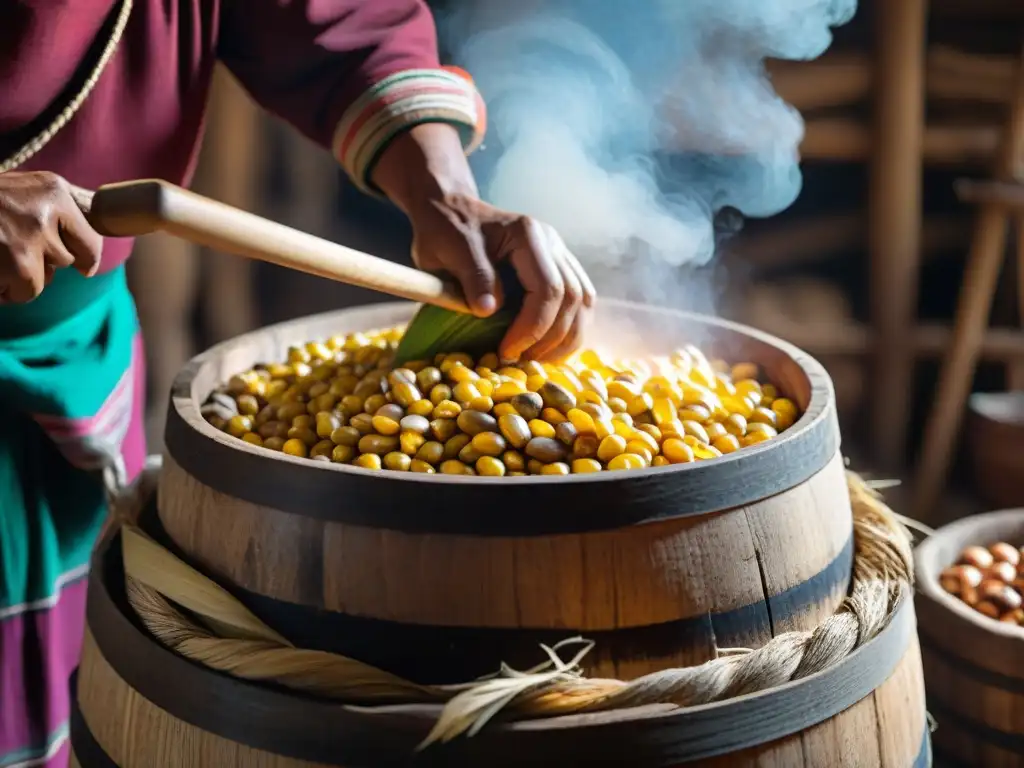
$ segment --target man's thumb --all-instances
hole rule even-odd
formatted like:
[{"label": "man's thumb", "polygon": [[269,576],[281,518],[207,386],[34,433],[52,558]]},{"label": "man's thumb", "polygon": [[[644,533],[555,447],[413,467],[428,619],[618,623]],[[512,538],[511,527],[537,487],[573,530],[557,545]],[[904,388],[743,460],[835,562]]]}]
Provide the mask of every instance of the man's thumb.
[{"label": "man's thumb", "polygon": [[500,305],[500,289],[494,267],[485,254],[470,248],[459,261],[458,266],[453,269],[454,274],[460,285],[474,316],[485,317],[492,315]]}]

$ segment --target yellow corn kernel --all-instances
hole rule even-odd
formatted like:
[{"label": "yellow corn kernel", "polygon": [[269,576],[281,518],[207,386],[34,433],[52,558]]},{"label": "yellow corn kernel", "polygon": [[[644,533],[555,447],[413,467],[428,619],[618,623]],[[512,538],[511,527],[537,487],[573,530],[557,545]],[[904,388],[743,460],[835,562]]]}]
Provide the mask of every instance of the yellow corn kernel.
[{"label": "yellow corn kernel", "polygon": [[635,417],[652,410],[654,406],[655,399],[650,392],[643,392],[626,401],[627,405],[626,412],[630,415]]},{"label": "yellow corn kernel", "polygon": [[539,374],[528,375],[525,385],[528,392],[537,392],[547,381],[547,377]]},{"label": "yellow corn kernel", "polygon": [[445,373],[450,381],[457,384],[463,382],[475,382],[480,378],[478,374],[470,368],[463,365],[455,365],[448,368]]},{"label": "yellow corn kernel", "polygon": [[743,415],[733,412],[722,422],[727,432],[741,438],[747,432],[747,420]]},{"label": "yellow corn kernel", "polygon": [[473,437],[470,444],[474,449],[483,456],[488,456],[495,457],[500,455],[506,450],[507,442],[500,434],[493,432],[480,432]]},{"label": "yellow corn kernel", "polygon": [[623,421],[613,418],[611,421],[613,427],[614,433],[620,435],[628,440],[637,432],[636,427]]},{"label": "yellow corn kernel", "polygon": [[431,415],[433,419],[455,419],[462,413],[462,407],[457,403],[450,400],[443,400],[436,405],[433,410]]},{"label": "yellow corn kernel", "polygon": [[710,444],[724,455],[740,449],[740,440],[735,435],[726,433],[715,438]]},{"label": "yellow corn kernel", "polygon": [[494,406],[493,400],[488,396],[481,395],[481,396],[475,398],[467,404],[467,409],[471,410],[489,414]]},{"label": "yellow corn kernel", "polygon": [[409,430],[404,430],[399,437],[399,445],[402,452],[411,456],[415,455],[420,448],[426,443],[426,438],[423,434]]},{"label": "yellow corn kernel", "polygon": [[797,408],[793,402],[786,398],[776,398],[771,405],[771,409],[776,415],[776,426],[780,431],[789,428],[796,421],[798,414]]},{"label": "yellow corn kernel", "polygon": [[555,428],[549,423],[540,419],[533,419],[528,422],[529,428],[533,437],[555,438]]},{"label": "yellow corn kernel", "polygon": [[610,410],[617,414],[626,413],[628,408],[626,401],[619,398],[608,398],[607,403]]},{"label": "yellow corn kernel", "polygon": [[513,448],[520,449],[524,447],[534,435],[528,422],[517,413],[513,412],[514,413],[502,415],[498,420],[498,426],[502,435]]},{"label": "yellow corn kernel", "polygon": [[735,396],[737,391],[735,385],[730,381],[718,375],[715,382],[714,391],[718,396]]},{"label": "yellow corn kernel", "polygon": [[623,453],[616,456],[609,461],[607,465],[607,469],[613,471],[618,470],[639,469],[644,468],[645,465],[642,458],[634,454],[627,453]]},{"label": "yellow corn kernel", "polygon": [[694,461],[695,457],[694,451],[692,447],[678,438],[669,438],[664,441],[661,446],[662,455],[670,462],[674,464]]},{"label": "yellow corn kernel", "polygon": [[704,460],[719,457],[723,454],[718,449],[704,444],[701,444],[693,447],[694,454],[697,459]]},{"label": "yellow corn kernel", "polygon": [[477,473],[481,476],[486,476],[498,477],[506,475],[506,467],[500,460],[492,456],[485,455],[478,459],[475,465]]},{"label": "yellow corn kernel", "polygon": [[607,463],[617,456],[622,454],[626,451],[627,443],[625,438],[616,434],[611,434],[602,439],[597,449],[597,457],[602,461]]},{"label": "yellow corn kernel", "polygon": [[443,383],[440,383],[431,388],[428,398],[435,405],[445,401],[450,401],[453,396],[454,396],[451,388],[447,385]]},{"label": "yellow corn kernel", "polygon": [[428,463],[414,458],[410,463],[409,471],[419,473],[434,474],[436,469]]},{"label": "yellow corn kernel", "polygon": [[613,380],[607,384],[608,394],[610,398],[618,398],[629,404],[640,394],[640,389],[634,383],[620,380]]},{"label": "yellow corn kernel", "polygon": [[493,389],[492,396],[495,402],[503,403],[509,400],[516,395],[526,391],[525,383],[514,379],[507,379]]},{"label": "yellow corn kernel", "polygon": [[388,469],[394,471],[408,471],[411,465],[411,458],[404,453],[395,451],[386,454],[383,459],[383,465]]},{"label": "yellow corn kernel", "polygon": [[711,411],[704,405],[695,403],[686,405],[678,410],[678,419],[682,421],[695,421],[702,424],[707,422],[711,416]]},{"label": "yellow corn kernel", "polygon": [[580,474],[593,473],[602,471],[602,467],[599,461],[591,458],[578,458],[572,461],[571,470],[573,474]]},{"label": "yellow corn kernel", "polygon": [[254,423],[252,416],[242,415],[236,415],[227,420],[227,431],[234,437],[240,438],[247,433],[253,431]]},{"label": "yellow corn kernel", "polygon": [[503,367],[497,370],[498,374],[506,379],[513,380],[522,385],[523,389],[522,391],[525,391],[528,377],[527,373],[520,369],[512,367]]},{"label": "yellow corn kernel", "polygon": [[753,407],[747,399],[737,396],[735,397],[727,397],[721,398],[722,407],[730,414],[734,414],[742,416],[745,420],[753,413]]},{"label": "yellow corn kernel", "polygon": [[[659,428],[663,438],[674,437],[680,438],[687,434],[683,422],[678,419],[672,421],[661,425],[657,428]],[[638,425],[638,427],[644,425]]]},{"label": "yellow corn kernel", "polygon": [[382,464],[380,456],[373,454],[362,454],[355,458],[352,463],[356,466],[361,467],[365,469],[378,470],[382,469]]},{"label": "yellow corn kernel", "polygon": [[398,434],[401,429],[399,422],[386,416],[375,415],[371,419],[372,427],[381,435],[391,436]]},{"label": "yellow corn kernel", "polygon": [[454,459],[450,459],[445,461],[440,465],[439,469],[442,474],[457,475],[463,475],[468,474],[469,468],[461,461]]},{"label": "yellow corn kernel", "polygon": [[565,415],[560,411],[554,408],[548,407],[544,407],[540,415],[541,419],[555,426],[566,421],[567,419]]},{"label": "yellow corn kernel", "polygon": [[514,406],[509,402],[505,402],[501,403],[497,403],[494,407],[491,412],[496,419],[506,415],[518,414]]},{"label": "yellow corn kernel", "polygon": [[541,475],[566,475],[570,474],[570,467],[563,462],[553,462],[551,463],[545,464],[541,467],[540,472]]},{"label": "yellow corn kernel", "polygon": [[258,446],[263,446],[263,439],[257,434],[252,432],[248,432],[243,434],[241,439],[246,442]]},{"label": "yellow corn kernel", "polygon": [[704,427],[709,440],[712,441],[728,433],[724,425],[719,422],[708,422]]},{"label": "yellow corn kernel", "polygon": [[305,442],[299,439],[293,438],[284,442],[281,450],[285,453],[293,456],[302,457],[306,457],[308,454],[308,448]]},{"label": "yellow corn kernel", "polygon": [[516,450],[507,450],[501,457],[504,464],[509,471],[523,471],[526,467],[526,460],[523,454]]},{"label": "yellow corn kernel", "polygon": [[655,454],[650,450],[646,444],[638,440],[631,440],[627,442],[626,451],[628,453],[639,456],[644,460],[645,466],[650,464]]},{"label": "yellow corn kernel", "polygon": [[472,382],[465,381],[455,385],[452,389],[453,396],[456,402],[464,406],[474,400],[482,396],[479,390]]},{"label": "yellow corn kernel", "polygon": [[773,427],[777,424],[778,418],[776,413],[770,408],[759,406],[754,408],[752,413],[748,420],[749,424],[762,423]]},{"label": "yellow corn kernel", "polygon": [[754,422],[747,425],[746,437],[752,434],[763,434],[768,439],[775,438],[778,434],[777,430],[771,425],[760,422]]},{"label": "yellow corn kernel", "polygon": [[593,417],[588,413],[578,408],[570,408],[566,415],[570,423],[575,427],[578,434],[596,434],[596,426]]},{"label": "yellow corn kernel", "polygon": [[657,439],[650,434],[638,428],[633,433],[631,440],[644,444],[653,456],[658,454],[659,450],[659,444]]},{"label": "yellow corn kernel", "polygon": [[653,467],[669,466],[671,462],[663,455],[659,455],[655,456],[651,463],[652,468]]},{"label": "yellow corn kernel", "polygon": [[705,426],[695,421],[687,420],[682,422],[684,433],[695,437],[702,442],[709,443],[710,439],[708,432]]}]

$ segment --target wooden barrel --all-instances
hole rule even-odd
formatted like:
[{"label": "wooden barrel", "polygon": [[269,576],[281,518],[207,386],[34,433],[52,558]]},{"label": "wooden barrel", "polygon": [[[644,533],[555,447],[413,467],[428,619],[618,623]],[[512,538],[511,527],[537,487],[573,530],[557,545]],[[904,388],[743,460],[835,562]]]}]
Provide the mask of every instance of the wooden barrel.
[{"label": "wooden barrel", "polygon": [[72,749],[80,768],[390,768],[399,766],[461,768],[529,766],[659,768],[697,764],[711,768],[856,766],[860,768],[928,768],[931,764],[923,689],[912,602],[907,600],[884,631],[836,665],[809,677],[762,692],[683,710],[659,705],[517,723],[493,722],[476,735],[415,751],[440,715],[440,706],[391,706],[379,711],[343,706],[218,674],[171,652],[141,630],[126,600],[119,544],[101,548],[90,578],[86,633],[72,718]]},{"label": "wooden barrel", "polygon": [[942,528],[916,549],[917,609],[929,710],[938,723],[934,736],[936,755],[943,765],[994,768],[1024,768],[1024,629],[987,618],[943,590],[938,577],[942,570],[955,563],[964,547],[1005,541],[1019,545],[1024,544],[1024,510],[1018,509],[968,517]]},{"label": "wooden barrel", "polygon": [[215,429],[200,415],[200,406],[215,387],[257,363],[283,359],[288,346],[336,334],[403,324],[412,314],[409,304],[390,304],[333,313],[271,327],[215,347],[191,361],[175,382],[170,403],[157,513],[150,520],[182,558],[228,588],[265,622],[302,647],[335,651],[422,683],[462,682],[496,671],[502,661],[521,669],[546,660],[538,646],[581,633],[598,644],[584,663],[587,674],[628,679],[658,669],[702,663],[723,647],[758,647],[777,633],[813,627],[833,612],[847,591],[852,555],[852,525],[831,382],[820,364],[790,344],[742,326],[686,313],[602,300],[592,337],[632,357],[668,352],[693,342],[715,357],[760,363],[767,378],[806,411],[796,424],[777,438],[709,462],[585,475],[488,478],[384,472],[299,459],[250,445]]}]

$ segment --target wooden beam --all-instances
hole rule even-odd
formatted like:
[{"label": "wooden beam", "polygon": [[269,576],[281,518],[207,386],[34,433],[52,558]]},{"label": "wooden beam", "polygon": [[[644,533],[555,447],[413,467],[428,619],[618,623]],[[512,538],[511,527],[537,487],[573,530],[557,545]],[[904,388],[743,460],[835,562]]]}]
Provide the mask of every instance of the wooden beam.
[{"label": "wooden beam", "polygon": [[876,71],[875,76],[875,130],[870,155],[869,210],[869,231],[871,316],[875,342],[871,428],[873,449],[882,467],[895,468],[904,462],[914,361],[910,330],[916,321],[922,212],[922,155],[925,121],[924,100],[927,0],[886,0],[875,6]]}]

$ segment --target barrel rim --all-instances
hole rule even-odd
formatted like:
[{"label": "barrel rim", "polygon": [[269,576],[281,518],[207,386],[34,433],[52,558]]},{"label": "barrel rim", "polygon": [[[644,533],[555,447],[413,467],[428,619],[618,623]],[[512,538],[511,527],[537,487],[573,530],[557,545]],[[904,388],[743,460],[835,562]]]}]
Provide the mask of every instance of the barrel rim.
[{"label": "barrel rim", "polygon": [[942,589],[938,576],[943,569],[953,564],[956,557],[964,547],[989,537],[1003,538],[1008,531],[1024,539],[1024,508],[1001,510],[962,518],[940,528],[918,545],[914,552],[915,572],[918,593],[935,606],[953,614],[963,624],[1018,646],[1017,653],[1024,653],[1024,629],[992,620],[976,611]]},{"label": "barrel rim", "polygon": [[[798,366],[810,385],[810,398],[805,412],[792,427],[774,439],[713,460],[635,470],[559,476],[487,477],[377,471],[329,462],[316,462],[255,446],[217,430],[202,417],[195,382],[202,371],[232,351],[243,349],[265,335],[286,337],[313,323],[329,323],[333,317],[342,328],[349,317],[414,311],[414,303],[392,302],[319,314],[266,327],[213,346],[187,363],[175,378],[170,395],[165,433],[165,450],[174,461],[203,485],[251,503],[310,517],[371,527],[487,535],[525,535],[590,531],[724,510],[752,503],[800,485],[826,466],[839,448],[840,440],[832,383],[824,367],[808,353],[776,337],[738,323],[684,311],[605,299],[598,305],[673,318],[710,332],[722,332],[747,338],[783,353]],[[357,503],[338,505],[338,498],[372,497],[373,510]],[[543,509],[531,504],[540,491],[551,501]],[[515,515],[495,515],[495,505],[515,511]],[[590,505],[605,512],[578,511]],[[402,501],[415,505],[408,512]],[[547,509],[561,509],[555,516]]]},{"label": "barrel rim", "polygon": [[[87,609],[88,629],[104,659],[131,688],[172,716],[227,739],[294,758],[334,765],[360,764],[370,756],[374,765],[407,765],[412,752],[432,728],[442,708],[438,705],[396,705],[372,711],[364,707],[343,705],[249,682],[207,669],[171,651],[151,637],[128,606],[123,586],[123,566],[120,560],[119,532],[102,542],[92,568]],[[666,766],[726,754],[789,736],[837,715],[879,688],[902,662],[915,634],[914,609],[908,594],[888,627],[833,667],[772,689],[681,710],[669,705],[649,705],[620,710],[520,722],[493,722],[478,735],[429,748],[417,758],[417,763],[448,766],[479,765],[483,757],[492,765],[520,765],[526,750],[550,759],[559,746],[565,755],[579,757],[579,745],[584,743],[593,756],[631,755],[631,765]],[[568,730],[575,738],[558,740]]]}]

